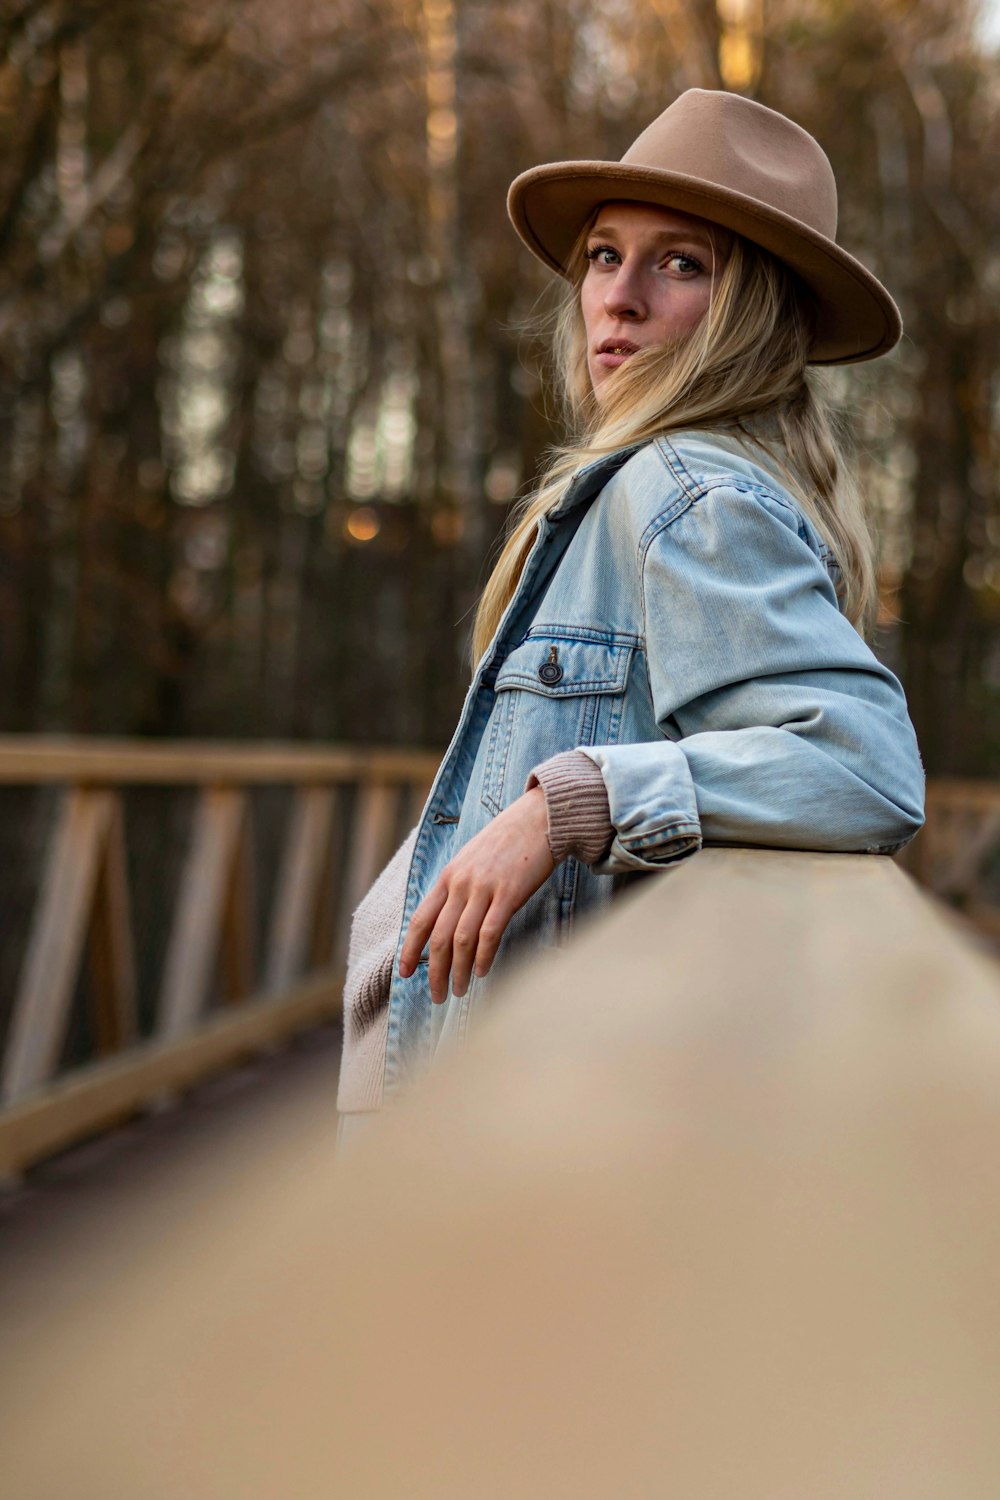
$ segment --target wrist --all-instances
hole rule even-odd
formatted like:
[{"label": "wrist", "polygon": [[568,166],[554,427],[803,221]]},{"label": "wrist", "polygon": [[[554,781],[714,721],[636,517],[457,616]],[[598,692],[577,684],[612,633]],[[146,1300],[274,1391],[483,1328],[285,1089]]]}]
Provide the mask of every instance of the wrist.
[{"label": "wrist", "polygon": [[525,784],[530,791],[541,790],[546,804],[546,835],[555,864],[572,855],[587,865],[597,864],[605,856],[614,836],[607,792],[600,770],[586,754],[578,749],[557,754],[534,768]]},{"label": "wrist", "polygon": [[551,853],[551,843],[549,835],[549,814],[547,800],[542,785],[536,781],[534,785],[524,792],[522,798],[528,808],[533,823],[540,833]]}]

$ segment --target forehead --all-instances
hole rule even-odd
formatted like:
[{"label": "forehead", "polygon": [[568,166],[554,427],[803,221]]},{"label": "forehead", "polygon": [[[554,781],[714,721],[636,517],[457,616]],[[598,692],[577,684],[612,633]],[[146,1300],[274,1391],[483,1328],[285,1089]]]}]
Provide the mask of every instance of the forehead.
[{"label": "forehead", "polygon": [[625,200],[614,200],[602,204],[598,210],[590,232],[654,235],[679,235],[699,238],[709,243],[729,238],[728,231],[699,217],[655,204]]}]

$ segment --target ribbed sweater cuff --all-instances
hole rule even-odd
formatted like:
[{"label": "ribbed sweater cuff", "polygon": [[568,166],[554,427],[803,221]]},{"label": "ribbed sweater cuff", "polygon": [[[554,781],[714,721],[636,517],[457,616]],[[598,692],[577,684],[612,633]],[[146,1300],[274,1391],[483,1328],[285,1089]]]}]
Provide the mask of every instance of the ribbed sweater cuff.
[{"label": "ribbed sweater cuff", "polygon": [[606,856],[616,833],[611,822],[609,800],[602,773],[590,757],[577,749],[557,754],[534,768],[528,778],[525,790],[541,785],[546,799],[549,847],[557,864],[570,855],[589,865],[599,862]]}]

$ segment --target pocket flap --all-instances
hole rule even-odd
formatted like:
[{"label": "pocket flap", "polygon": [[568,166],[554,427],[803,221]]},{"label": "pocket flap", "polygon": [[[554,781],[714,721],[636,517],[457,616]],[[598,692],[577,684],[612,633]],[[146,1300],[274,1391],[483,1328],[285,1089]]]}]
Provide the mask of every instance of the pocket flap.
[{"label": "pocket flap", "polygon": [[530,637],[510,652],[499,671],[495,684],[495,692],[513,689],[527,690],[551,697],[622,692],[625,688],[634,647],[630,644],[572,639],[540,634]]}]

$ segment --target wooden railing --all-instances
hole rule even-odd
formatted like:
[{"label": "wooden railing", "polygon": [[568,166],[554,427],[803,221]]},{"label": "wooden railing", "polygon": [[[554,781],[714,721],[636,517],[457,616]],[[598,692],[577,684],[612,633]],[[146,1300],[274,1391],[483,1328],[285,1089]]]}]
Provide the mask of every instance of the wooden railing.
[{"label": "wooden railing", "polygon": [[1000,944],[1000,782],[938,778],[928,781],[926,804],[927,820],[925,828],[899,858],[899,862],[925,887],[962,915],[996,944]]},{"label": "wooden railing", "polygon": [[[4,912],[2,942],[18,946],[12,998],[0,995],[0,1175],[14,1175],[35,1160],[339,1011],[349,914],[391,851],[416,818],[436,769],[436,757],[420,752],[251,745],[0,738],[0,790],[49,788],[58,796],[51,809],[38,889],[29,920],[20,924]],[[899,860],[918,879],[1000,943],[1000,785],[936,780],[928,788],[928,826]],[[137,977],[137,929],[132,913],[146,869],[128,824],[127,795],[138,788],[194,793],[194,805],[179,873],[160,898],[167,935],[143,986]],[[253,795],[277,787],[287,793],[275,878],[253,857]],[[65,1056],[67,1033],[84,1010],[90,1044],[84,1058]]]},{"label": "wooden railing", "polygon": [[[426,753],[338,748],[56,740],[0,737],[0,788],[52,788],[57,792],[31,919],[22,935],[4,918],[5,942],[20,942],[19,971],[0,1057],[0,1174],[13,1175],[35,1160],[339,1010],[349,913],[417,816],[438,763]],[[126,792],[139,787],[194,790],[194,810],[176,889],[161,896],[171,909],[153,997],[139,994],[133,909],[137,884],[145,878],[143,849],[129,846]],[[252,794],[262,788],[286,788],[288,800],[276,877],[254,867]],[[86,1002],[91,1058],[66,1073],[59,1069],[75,1007]],[[272,889],[268,911],[255,897],[256,884]]]},{"label": "wooden railing", "polygon": [[663,879],[645,882],[562,950],[513,971],[458,1051],[336,1158],[330,1135],[303,1138],[299,1115],[275,1131],[265,1168],[242,1180],[218,1169],[199,1196],[197,1221],[139,1233],[136,1204],[119,1195],[100,1231],[49,1256],[47,1288],[36,1270],[0,1378],[5,1471],[19,1500],[173,1496],[273,1500],[273,1495],[578,1500],[619,1496],[860,1497],[983,1500],[999,1495],[1000,1264],[1000,970],[888,858],[710,848]]}]

